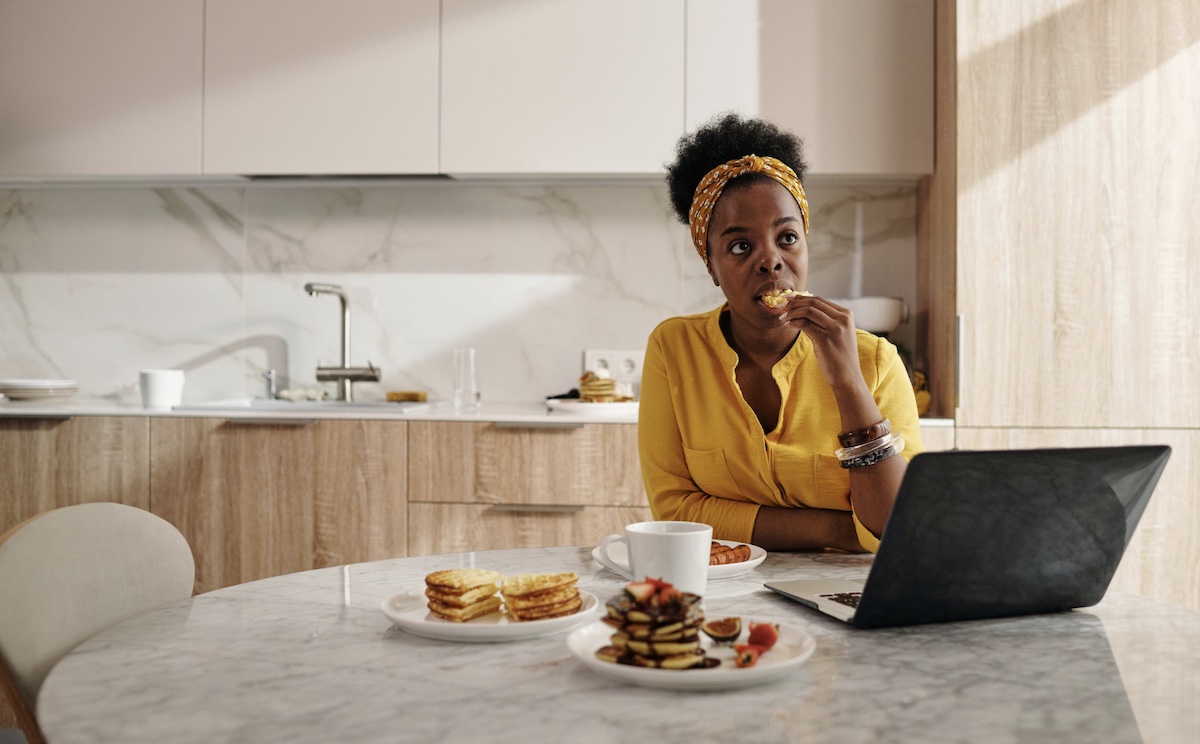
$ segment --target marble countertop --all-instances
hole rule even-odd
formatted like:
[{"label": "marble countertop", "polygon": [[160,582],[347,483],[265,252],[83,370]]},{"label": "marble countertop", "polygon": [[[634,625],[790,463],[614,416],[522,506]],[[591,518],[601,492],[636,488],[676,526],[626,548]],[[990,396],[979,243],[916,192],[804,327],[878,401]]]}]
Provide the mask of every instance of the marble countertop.
[{"label": "marble countertop", "polygon": [[738,615],[793,624],[816,637],[816,651],[806,662],[768,684],[726,692],[688,692],[634,687],[596,674],[570,655],[564,633],[509,643],[471,644],[422,639],[391,626],[379,603],[396,593],[421,589],[428,571],[461,566],[488,567],[506,573],[576,570],[581,588],[604,600],[618,592],[625,581],[597,566],[589,548],[548,548],[416,557],[310,571],[222,589],[130,619],[78,647],[50,673],[38,701],[38,716],[52,744],[195,742],[491,742],[795,742],[839,744],[905,742],[1190,742],[1200,727],[1200,615],[1150,599],[1111,593],[1095,608],[1059,614],[869,631],[854,629],[766,591],[761,582],[783,577],[838,577],[866,572],[871,557],[816,554],[770,554],[759,568],[743,576],[710,581],[705,603],[709,616]]},{"label": "marble countertop", "polygon": [[380,402],[340,406],[334,403],[314,405],[305,403],[289,404],[285,401],[271,402],[270,407],[256,408],[237,401],[226,405],[208,403],[188,404],[168,410],[145,409],[139,404],[117,403],[105,401],[74,400],[54,403],[11,401],[0,401],[0,417],[63,418],[74,416],[127,416],[217,418],[240,420],[255,419],[402,420],[499,422],[540,426],[575,426],[593,423],[618,423],[635,424],[638,420],[636,407],[610,411],[571,413],[551,411],[544,402],[486,402],[473,413],[458,413],[447,401],[433,401],[410,409],[403,404]]},{"label": "marble countertop", "polygon": [[[169,410],[149,410],[138,404],[74,398],[63,402],[36,402],[0,400],[0,418],[68,418],[74,416],[162,416],[240,419],[313,419],[467,421],[520,424],[530,426],[566,427],[597,423],[614,423],[635,424],[637,420],[637,407],[623,406],[618,410],[595,409],[583,412],[551,411],[543,401],[486,402],[474,413],[457,413],[447,401],[432,401],[418,408],[406,409],[400,404],[381,402],[342,408],[334,405],[315,411],[312,406],[301,404],[291,407],[283,400],[268,408],[256,408],[239,404],[224,406],[207,403],[191,403]],[[953,427],[953,419],[921,419],[922,427]]]}]

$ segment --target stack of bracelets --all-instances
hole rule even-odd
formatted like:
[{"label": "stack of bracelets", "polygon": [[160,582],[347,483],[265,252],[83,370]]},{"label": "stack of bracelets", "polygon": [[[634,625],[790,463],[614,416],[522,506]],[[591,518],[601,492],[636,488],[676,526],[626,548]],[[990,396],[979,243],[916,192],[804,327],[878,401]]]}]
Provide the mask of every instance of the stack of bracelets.
[{"label": "stack of bracelets", "polygon": [[838,439],[842,447],[834,451],[843,468],[849,469],[869,466],[882,461],[900,453],[904,450],[905,444],[903,437],[897,433],[891,432],[891,424],[887,418],[876,424],[859,430],[839,434]]}]

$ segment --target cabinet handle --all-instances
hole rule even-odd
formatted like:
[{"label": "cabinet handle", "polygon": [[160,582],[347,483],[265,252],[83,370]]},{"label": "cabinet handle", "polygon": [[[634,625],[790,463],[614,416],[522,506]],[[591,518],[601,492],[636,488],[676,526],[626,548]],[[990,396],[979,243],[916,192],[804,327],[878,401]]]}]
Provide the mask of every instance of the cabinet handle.
[{"label": "cabinet handle", "polygon": [[5,411],[4,415],[0,419],[11,419],[61,421],[69,421],[75,417],[71,414],[58,414],[36,413],[12,412]]},{"label": "cabinet handle", "polygon": [[559,421],[528,421],[524,422],[508,421],[497,421],[492,423],[495,428],[512,429],[574,429],[583,428],[586,424],[581,422]]},{"label": "cabinet handle", "polygon": [[304,427],[313,425],[317,423],[317,419],[294,419],[272,418],[230,418],[225,420],[225,425],[236,426],[265,426],[288,427]]},{"label": "cabinet handle", "polygon": [[508,512],[527,512],[550,513],[578,513],[585,510],[586,506],[550,504],[492,504],[491,509],[495,511]]},{"label": "cabinet handle", "polygon": [[955,355],[955,362],[954,399],[955,415],[957,415],[957,409],[960,405],[960,396],[961,386],[963,351],[963,315],[955,315],[955,344],[956,348]]}]

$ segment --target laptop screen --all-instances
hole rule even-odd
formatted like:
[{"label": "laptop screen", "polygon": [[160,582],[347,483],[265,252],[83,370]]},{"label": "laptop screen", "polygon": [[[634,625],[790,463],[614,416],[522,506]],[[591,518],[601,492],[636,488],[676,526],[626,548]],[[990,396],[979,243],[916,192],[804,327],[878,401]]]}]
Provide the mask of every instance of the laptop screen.
[{"label": "laptop screen", "polygon": [[1102,599],[1171,451],[1166,446],[1139,446],[1029,450],[932,452],[917,455],[909,465],[853,622],[859,627],[875,627],[1057,611],[1092,605]]}]

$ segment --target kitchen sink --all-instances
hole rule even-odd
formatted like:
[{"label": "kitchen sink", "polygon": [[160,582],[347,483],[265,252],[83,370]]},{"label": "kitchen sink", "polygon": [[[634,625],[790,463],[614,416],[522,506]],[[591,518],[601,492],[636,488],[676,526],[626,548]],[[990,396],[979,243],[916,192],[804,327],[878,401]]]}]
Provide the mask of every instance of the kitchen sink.
[{"label": "kitchen sink", "polygon": [[427,402],[351,401],[328,400],[314,401],[294,401],[259,398],[238,398],[179,405],[174,408],[181,411],[196,410],[220,410],[278,412],[321,412],[358,411],[408,413],[421,412],[429,409],[433,405]]}]

